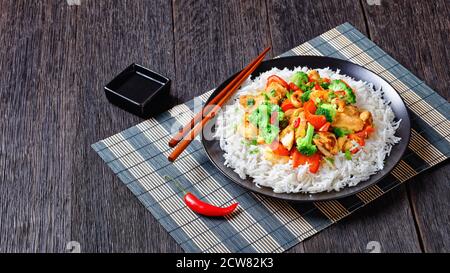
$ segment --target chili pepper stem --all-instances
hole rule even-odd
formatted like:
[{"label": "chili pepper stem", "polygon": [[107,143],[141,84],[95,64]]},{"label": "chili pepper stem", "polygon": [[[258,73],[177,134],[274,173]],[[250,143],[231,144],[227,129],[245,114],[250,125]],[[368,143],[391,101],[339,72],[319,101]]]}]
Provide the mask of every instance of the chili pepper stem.
[{"label": "chili pepper stem", "polygon": [[179,181],[167,175],[165,175],[164,178],[167,182],[173,181],[175,186],[176,186],[178,190],[179,190],[184,194],[182,195],[186,195],[188,192],[184,189]]}]

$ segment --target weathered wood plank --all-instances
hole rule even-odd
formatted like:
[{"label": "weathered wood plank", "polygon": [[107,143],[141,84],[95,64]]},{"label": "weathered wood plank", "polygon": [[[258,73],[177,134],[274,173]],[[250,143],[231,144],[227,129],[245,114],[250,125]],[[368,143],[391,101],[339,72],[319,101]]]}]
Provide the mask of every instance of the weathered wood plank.
[{"label": "weathered wood plank", "polygon": [[80,242],[82,251],[182,251],[176,243],[91,149],[89,144],[136,124],[139,119],[107,103],[103,91],[103,85],[130,63],[137,62],[156,70],[174,79],[172,7],[170,1],[82,1],[82,5],[69,7],[64,1],[11,1],[1,1],[0,72],[1,103],[1,140],[0,167],[1,172],[0,195],[1,204],[0,234],[0,250],[13,252],[34,251],[64,252],[67,241],[74,240]]},{"label": "weathered wood plank", "polygon": [[[428,2],[403,0],[405,1],[381,1],[381,6],[364,5],[367,16],[372,39],[407,68],[448,100],[450,96],[448,85],[450,78],[448,63],[450,63],[450,49],[448,45],[448,34],[450,30],[450,2],[443,0]],[[450,168],[449,164],[445,164],[413,179],[407,185],[410,195],[411,202],[424,249],[427,252],[447,252],[450,246],[450,234],[448,206],[450,202],[449,174]],[[396,16],[386,16],[386,14],[396,14]]]},{"label": "weathered wood plank", "polygon": [[[415,234],[414,222],[410,211],[406,191],[402,188],[377,201],[371,208],[366,208],[324,231],[307,240],[303,244],[306,251],[311,252],[365,252],[367,243],[373,240],[378,240],[384,251],[420,251],[419,244]],[[268,0],[268,10],[274,53],[279,54],[320,34],[344,22],[349,22],[365,34],[366,27],[360,3],[353,1],[274,1]],[[296,247],[289,251],[296,252]]]},{"label": "weathered wood plank", "polygon": [[[74,178],[71,158],[75,156],[76,150],[72,149],[74,142],[74,125],[65,121],[75,112],[76,106],[72,104],[71,92],[72,88],[69,80],[72,76],[67,69],[67,65],[76,60],[76,54],[68,49],[72,43],[69,38],[74,25],[72,20],[67,15],[66,11],[55,12],[55,6],[49,6],[42,2],[22,1],[1,1],[0,28],[2,32],[0,39],[0,117],[0,214],[0,252],[32,252],[63,251],[70,236],[71,204],[70,200],[71,182]],[[52,21],[62,22],[53,25]]]},{"label": "weathered wood plank", "polygon": [[174,21],[175,57],[177,76],[177,82],[174,83],[177,94],[182,102],[213,88],[225,80],[232,74],[241,69],[260,53],[264,48],[270,45],[270,39],[264,0],[238,1],[186,1],[174,0]]},{"label": "weathered wood plank", "polygon": [[69,67],[76,76],[75,81],[77,87],[75,91],[78,106],[72,114],[73,118],[65,121],[74,123],[77,129],[77,137],[73,149],[78,149],[76,154],[72,159],[74,178],[72,184],[72,239],[81,242],[82,251],[95,252],[161,252],[182,251],[171,237],[111,171],[89,146],[95,142],[138,123],[140,119],[109,104],[104,97],[103,85],[132,62],[136,62],[176,80],[174,66],[173,43],[172,7],[170,1],[157,1],[153,2],[129,0],[130,1],[82,1],[82,5],[69,11],[77,18],[76,44],[74,48],[79,54],[79,61]]}]

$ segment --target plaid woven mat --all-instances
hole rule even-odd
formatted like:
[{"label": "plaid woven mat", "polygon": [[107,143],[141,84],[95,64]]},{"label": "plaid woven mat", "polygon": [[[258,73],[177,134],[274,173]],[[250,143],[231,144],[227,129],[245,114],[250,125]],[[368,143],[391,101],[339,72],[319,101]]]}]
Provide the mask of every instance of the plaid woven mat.
[{"label": "plaid woven mat", "polygon": [[[323,55],[352,61],[373,71],[388,81],[402,97],[409,108],[412,121],[412,131],[410,144],[404,157],[389,175],[377,184],[353,196],[332,201],[303,204],[293,204],[268,198],[248,191],[236,185],[221,174],[209,161],[197,138],[175,163],[169,163],[167,157],[170,151],[167,144],[170,137],[170,128],[182,126],[193,117],[193,101],[177,106],[162,114],[96,143],[92,147],[120,179],[174,238],[186,252],[281,252],[324,229],[412,177],[449,157],[450,149],[450,104],[351,25],[345,23],[281,55]],[[221,206],[236,200],[240,203],[240,212],[224,219],[214,219],[198,216],[185,206],[178,189],[171,183],[167,183],[164,178],[166,175],[179,180],[184,188],[212,203]],[[209,92],[199,97],[204,101],[208,98]]]}]

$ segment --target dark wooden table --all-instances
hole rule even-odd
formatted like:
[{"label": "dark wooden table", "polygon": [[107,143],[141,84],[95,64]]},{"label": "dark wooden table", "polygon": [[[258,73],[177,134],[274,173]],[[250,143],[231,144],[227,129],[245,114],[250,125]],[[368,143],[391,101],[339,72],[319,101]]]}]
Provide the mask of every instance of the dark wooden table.
[{"label": "dark wooden table", "polygon": [[[246,64],[266,46],[272,46],[271,57],[275,56],[340,24],[348,21],[442,95],[449,99],[450,27],[450,2],[445,0],[430,1],[392,0],[331,1],[327,0],[301,1],[288,0],[206,1],[81,0],[81,6],[68,6],[65,1],[0,0],[0,252],[64,252],[69,241],[80,241],[82,252],[178,252],[183,251],[161,226],[90,148],[90,144],[138,123],[142,120],[108,104],[103,93],[103,85],[133,61],[160,72],[172,79],[173,104],[181,103],[212,88]],[[289,252],[365,252],[368,241],[380,241],[382,252],[450,252],[449,182],[450,166],[446,163],[413,179],[339,223],[296,246]]]}]

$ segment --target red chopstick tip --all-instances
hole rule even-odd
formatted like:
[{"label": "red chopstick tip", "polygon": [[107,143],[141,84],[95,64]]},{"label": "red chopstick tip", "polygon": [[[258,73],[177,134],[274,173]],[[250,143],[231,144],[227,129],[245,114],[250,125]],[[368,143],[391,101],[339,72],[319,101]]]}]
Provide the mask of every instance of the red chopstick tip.
[{"label": "red chopstick tip", "polygon": [[170,162],[174,162],[176,158],[177,157],[173,157],[171,154],[170,156],[169,154],[168,159]]},{"label": "red chopstick tip", "polygon": [[175,139],[171,139],[168,144],[169,146],[169,147],[173,148],[174,147],[178,144],[178,141]]}]

